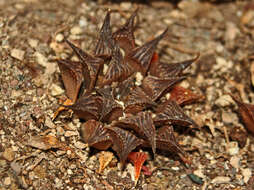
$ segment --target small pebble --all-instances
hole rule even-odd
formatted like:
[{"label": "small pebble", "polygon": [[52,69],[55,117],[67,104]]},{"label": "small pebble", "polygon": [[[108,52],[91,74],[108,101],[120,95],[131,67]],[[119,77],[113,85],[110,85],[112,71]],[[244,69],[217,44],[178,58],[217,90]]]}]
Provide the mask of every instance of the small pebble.
[{"label": "small pebble", "polygon": [[78,35],[82,33],[82,31],[81,27],[77,26],[73,26],[75,27],[71,28],[70,33],[73,35]]},{"label": "small pebble", "polygon": [[232,100],[231,96],[226,94],[227,95],[223,95],[218,98],[215,102],[216,105],[220,107],[223,107],[231,105],[234,101]]},{"label": "small pebble", "polygon": [[234,168],[238,169],[240,166],[240,158],[237,156],[233,156],[232,158],[231,156],[230,163]]},{"label": "small pebble", "polygon": [[228,183],[232,180],[228,177],[222,176],[218,176],[214,178],[211,182],[212,183],[223,184],[224,183]]},{"label": "small pebble", "polygon": [[65,133],[65,137],[69,137],[73,136],[78,135],[77,132],[73,131],[66,131]]},{"label": "small pebble", "polygon": [[59,86],[55,84],[52,84],[51,89],[51,95],[54,96],[58,96],[64,93],[64,90]]},{"label": "small pebble", "polygon": [[247,183],[252,175],[252,172],[250,168],[244,168],[246,169],[242,169],[242,174],[244,178],[243,180],[245,184],[246,183]]},{"label": "small pebble", "polygon": [[39,41],[36,39],[28,39],[28,41],[29,45],[33,48],[36,48],[38,45]]},{"label": "small pebble", "polygon": [[24,59],[25,51],[18,49],[14,49],[12,50],[11,51],[11,56],[21,61]]},{"label": "small pebble", "polygon": [[11,178],[10,177],[6,177],[4,180],[4,185],[9,186],[11,183]]},{"label": "small pebble", "polygon": [[239,153],[239,149],[238,144],[236,141],[233,141],[229,143],[228,146],[228,152],[231,156],[236,155]]},{"label": "small pebble", "polygon": [[14,160],[15,156],[15,152],[11,149],[13,148],[6,148],[4,152],[2,153],[2,157],[6,159],[7,161],[11,161]]},{"label": "small pebble", "polygon": [[64,38],[63,34],[59,33],[58,33],[55,38],[56,41],[58,42],[62,42]]}]

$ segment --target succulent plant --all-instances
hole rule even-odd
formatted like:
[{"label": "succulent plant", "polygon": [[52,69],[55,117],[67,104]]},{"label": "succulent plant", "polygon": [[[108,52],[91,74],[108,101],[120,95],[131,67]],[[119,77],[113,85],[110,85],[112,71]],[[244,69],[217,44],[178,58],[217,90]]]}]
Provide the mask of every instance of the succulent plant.
[{"label": "succulent plant", "polygon": [[[136,148],[151,147],[154,154],[156,153],[156,149],[161,149],[175,152],[185,158],[185,152],[178,143],[174,134],[174,126],[190,126],[197,127],[199,126],[188,116],[184,112],[177,100],[184,103],[196,98],[192,93],[190,97],[180,98],[181,94],[175,92],[174,99],[168,99],[164,96],[171,91],[175,84],[184,79],[182,72],[195,61],[197,57],[193,59],[173,64],[163,63],[159,60],[158,55],[155,51],[158,43],[166,36],[168,29],[152,40],[147,42],[141,46],[136,46],[134,34],[137,9],[121,28],[113,33],[110,24],[110,12],[108,12],[104,20],[97,43],[93,52],[90,54],[82,50],[66,39],[66,42],[72,49],[79,59],[79,61],[75,62],[68,60],[58,60],[58,64],[66,91],[66,94],[73,104],[66,107],[72,110],[82,121],[81,133],[83,140],[90,146],[101,150],[105,150],[111,147],[117,154],[123,166],[129,154]],[[180,88],[181,92],[185,90]]]}]

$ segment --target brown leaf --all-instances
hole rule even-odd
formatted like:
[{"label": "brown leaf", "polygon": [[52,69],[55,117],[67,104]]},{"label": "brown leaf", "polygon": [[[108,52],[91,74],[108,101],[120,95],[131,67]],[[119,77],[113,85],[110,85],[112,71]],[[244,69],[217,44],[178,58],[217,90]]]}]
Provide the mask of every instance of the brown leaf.
[{"label": "brown leaf", "polygon": [[157,61],[152,62],[151,65],[150,70],[149,70],[151,75],[156,76],[160,78],[164,78],[180,76],[184,70],[188,67],[199,58],[199,53],[195,58],[181,62],[177,63],[171,63],[171,64],[159,62]]},{"label": "brown leaf", "polygon": [[161,95],[176,83],[180,81],[186,77],[165,78],[158,78],[154,76],[148,75],[150,76],[145,77],[142,84],[142,88],[147,95],[154,101],[158,99]]},{"label": "brown leaf", "polygon": [[115,122],[113,125],[119,127],[133,130],[137,133],[143,138],[148,141],[152,148],[154,155],[156,151],[156,143],[155,139],[156,135],[155,128],[153,123],[152,116],[150,112],[141,112],[134,116],[125,117],[127,118]]},{"label": "brown leaf", "polygon": [[114,90],[114,96],[118,99],[123,100],[126,96],[130,94],[130,93],[133,89],[135,86],[135,74],[132,75],[122,82],[118,84],[118,85]]},{"label": "brown leaf", "polygon": [[112,50],[115,43],[114,44],[114,40],[112,36],[112,32],[110,24],[110,12],[108,11],[103,23],[103,24],[100,31],[100,36],[95,48],[94,53],[95,55],[103,57],[106,59],[112,56]]},{"label": "brown leaf", "polygon": [[193,93],[192,91],[183,87],[179,86],[174,86],[172,90],[170,92],[170,100],[175,101],[178,103],[176,104],[183,105],[190,104],[202,98],[204,96],[197,94]]},{"label": "brown leaf", "polygon": [[64,146],[64,144],[59,141],[56,137],[49,135],[45,136],[34,136],[32,137],[28,140],[27,145],[43,150],[48,150],[52,148],[63,148]]},{"label": "brown leaf", "polygon": [[109,67],[103,79],[102,85],[101,86],[109,85],[113,82],[117,81],[118,82],[124,81],[126,79],[131,75],[135,72],[134,71],[127,63],[123,63],[123,58],[121,54],[120,50],[118,46],[115,46],[115,47]]},{"label": "brown leaf", "polygon": [[103,103],[102,107],[101,116],[100,120],[104,122],[109,122],[109,123],[115,120],[116,120],[123,115],[123,110],[122,106],[115,102],[117,101],[113,100],[115,99],[103,98]]},{"label": "brown leaf", "polygon": [[71,102],[75,102],[78,96],[80,89],[82,83],[84,79],[83,76],[83,67],[81,63],[80,62],[76,62],[64,60],[58,60],[58,64],[66,91],[67,97],[73,101]]},{"label": "brown leaf", "polygon": [[178,143],[175,137],[173,127],[169,125],[165,125],[157,130],[157,136],[156,141],[158,145],[157,145],[159,149],[171,151],[175,152],[179,152],[183,154],[184,154],[184,152]]},{"label": "brown leaf", "polygon": [[138,8],[135,11],[122,27],[117,30],[117,31],[113,33],[113,37],[119,45],[126,53],[130,52],[134,47],[135,49],[135,42],[134,33],[135,27],[134,22],[137,15]]},{"label": "brown leaf", "polygon": [[167,28],[164,32],[154,39],[144,44],[143,46],[139,47],[136,48],[129,53],[126,57],[127,62],[131,65],[137,70],[135,71],[141,71],[143,75],[144,76],[145,76],[148,70],[154,53],[157,45],[162,38],[165,37],[166,34],[168,30]]},{"label": "brown leaf", "polygon": [[136,86],[124,100],[123,100],[125,104],[125,111],[126,113],[130,113],[135,114],[141,111],[147,106],[152,106],[156,105],[156,104],[140,87]]},{"label": "brown leaf", "polygon": [[105,168],[109,165],[113,158],[113,153],[111,152],[102,151],[101,153],[100,151],[99,159],[100,167],[99,165],[98,173],[102,173]]},{"label": "brown leaf", "polygon": [[169,100],[159,105],[156,111],[156,118],[155,116],[154,121],[155,123],[159,123],[161,124],[170,122],[173,124],[184,126],[191,125],[197,128],[199,128],[199,126],[190,118],[186,115],[181,107],[174,101]]},{"label": "brown leaf", "polygon": [[142,144],[143,142],[142,140],[138,138],[130,132],[127,131],[116,127],[107,127],[111,137],[114,141],[113,147],[112,147],[116,152],[119,158],[123,168],[124,164],[125,166],[125,162],[129,153],[133,150],[138,146]]},{"label": "brown leaf", "polygon": [[77,47],[72,43],[70,41],[66,40],[67,44],[72,48],[75,53],[79,58],[80,59],[84,69],[84,74],[85,78],[86,90],[89,92],[94,88],[97,77],[99,72],[101,68],[104,63],[103,59],[90,55],[81,49]]},{"label": "brown leaf", "polygon": [[130,154],[129,152],[128,159],[134,164],[135,172],[135,183],[136,185],[139,178],[142,167],[144,163],[147,159],[148,157],[146,153],[142,152],[131,152]]},{"label": "brown leaf", "polygon": [[65,107],[72,109],[75,114],[77,114],[79,118],[86,120],[94,119],[97,120],[100,118],[100,115],[102,107],[102,98],[98,96],[94,95],[86,95],[88,96],[83,96],[79,99],[78,99],[76,103],[72,105]]},{"label": "brown leaf", "polygon": [[81,125],[81,135],[84,142],[88,144],[88,145],[100,150],[107,150],[112,144],[112,140],[109,135],[107,130],[104,127],[102,123],[94,120],[88,120],[88,121]]},{"label": "brown leaf", "polygon": [[253,134],[254,134],[254,105],[250,104],[244,103],[237,98],[231,94],[230,94],[234,101],[237,103],[238,107],[239,110],[238,110],[244,123],[246,128]]}]

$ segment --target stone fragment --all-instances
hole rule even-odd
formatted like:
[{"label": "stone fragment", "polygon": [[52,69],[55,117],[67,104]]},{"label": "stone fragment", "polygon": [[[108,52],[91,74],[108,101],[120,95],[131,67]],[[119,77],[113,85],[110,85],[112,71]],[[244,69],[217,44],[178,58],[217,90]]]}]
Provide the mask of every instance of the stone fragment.
[{"label": "stone fragment", "polygon": [[233,102],[234,104],[234,102],[231,97],[231,96],[227,94],[225,95],[220,96],[216,101],[215,99],[215,104],[220,107],[225,107],[231,105]]},{"label": "stone fragment", "polygon": [[15,152],[11,149],[13,148],[6,148],[4,152],[2,153],[2,157],[6,159],[8,161],[12,161],[15,157]]},{"label": "stone fragment", "polygon": [[83,32],[82,31],[81,27],[77,26],[75,26],[71,28],[70,33],[73,35],[79,35]]},{"label": "stone fragment", "polygon": [[211,182],[212,183],[220,184],[227,183],[228,183],[232,180],[228,177],[224,176],[218,176],[214,178]]},{"label": "stone fragment", "polygon": [[55,84],[52,84],[51,87],[51,95],[54,96],[58,96],[64,93],[64,90],[59,86]]},{"label": "stone fragment", "polygon": [[228,148],[227,151],[231,156],[236,155],[240,152],[239,151],[238,143],[234,141],[232,141],[228,144]]},{"label": "stone fragment", "polygon": [[18,49],[12,49],[11,51],[11,55],[12,57],[17,59],[21,61],[24,59],[25,51]]},{"label": "stone fragment", "polygon": [[55,38],[56,41],[58,42],[62,42],[64,38],[63,34],[59,33],[58,33]]},{"label": "stone fragment", "polygon": [[240,169],[242,170],[242,174],[244,179],[243,178],[244,183],[247,183],[252,175],[252,172],[250,168],[246,168],[244,169]]}]

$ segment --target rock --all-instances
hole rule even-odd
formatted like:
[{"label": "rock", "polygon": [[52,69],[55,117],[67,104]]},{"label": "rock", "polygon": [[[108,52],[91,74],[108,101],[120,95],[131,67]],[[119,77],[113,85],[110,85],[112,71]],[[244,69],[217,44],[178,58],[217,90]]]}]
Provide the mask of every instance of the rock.
[{"label": "rock", "polygon": [[133,5],[129,2],[122,2],[120,5],[120,7],[124,10],[130,10],[132,6]]},{"label": "rock", "polygon": [[79,35],[83,32],[82,31],[81,27],[77,26],[75,26],[71,28],[70,33],[73,35]]},{"label": "rock", "polygon": [[238,123],[238,117],[235,113],[229,112],[227,112],[223,111],[222,114],[222,121],[227,124]]},{"label": "rock", "polygon": [[58,42],[62,42],[64,38],[63,34],[59,33],[58,33],[55,38],[56,41]]},{"label": "rock", "polygon": [[229,143],[228,146],[228,147],[227,151],[231,156],[236,155],[239,153],[239,149],[238,144],[236,141],[233,141]]},{"label": "rock", "polygon": [[39,52],[35,52],[34,55],[36,58],[37,62],[41,65],[46,68],[45,73],[46,75],[51,76],[56,70],[56,64],[51,62],[48,62],[47,58],[42,54]]},{"label": "rock", "polygon": [[6,159],[8,161],[13,161],[15,157],[15,152],[11,149],[13,148],[6,148],[4,152],[2,153],[2,157]]},{"label": "rock", "polygon": [[78,135],[77,132],[73,131],[66,131],[65,133],[65,137],[69,137]]},{"label": "rock", "polygon": [[211,182],[212,183],[222,184],[223,183],[228,183],[232,180],[228,177],[222,176],[218,176],[214,178]]},{"label": "rock", "polygon": [[234,23],[230,22],[227,22],[226,25],[225,40],[227,41],[231,41],[235,40],[236,37],[239,32],[239,30]]},{"label": "rock", "polygon": [[36,48],[38,45],[39,41],[36,39],[30,39],[32,38],[28,39],[29,46],[30,45],[32,48]]},{"label": "rock", "polygon": [[216,56],[216,64],[212,67],[216,70],[220,70],[222,72],[227,72],[228,70],[229,69],[233,67],[233,63],[232,61],[228,61],[226,60],[222,57],[218,56],[217,58]]},{"label": "rock", "polygon": [[11,178],[9,177],[7,177],[5,178],[3,183],[5,184],[3,185],[9,186],[11,183]]},{"label": "rock", "polygon": [[240,166],[240,158],[239,157],[235,155],[236,156],[231,157],[230,162],[231,165],[238,170]]},{"label": "rock", "polygon": [[51,88],[51,95],[54,96],[58,96],[64,93],[64,90],[59,86],[55,84],[52,84],[50,90]]},{"label": "rock", "polygon": [[17,59],[21,61],[24,59],[25,51],[18,49],[12,49],[11,51],[11,55],[12,57]]},{"label": "rock", "polygon": [[234,102],[231,97],[232,96],[225,94],[227,95],[223,95],[218,98],[215,102],[216,105],[220,107],[223,107],[231,105],[233,102],[234,104]]},{"label": "rock", "polygon": [[252,172],[250,168],[246,168],[244,169],[240,169],[242,170],[242,174],[244,178],[243,180],[245,184],[246,183],[247,183],[252,175]]}]

